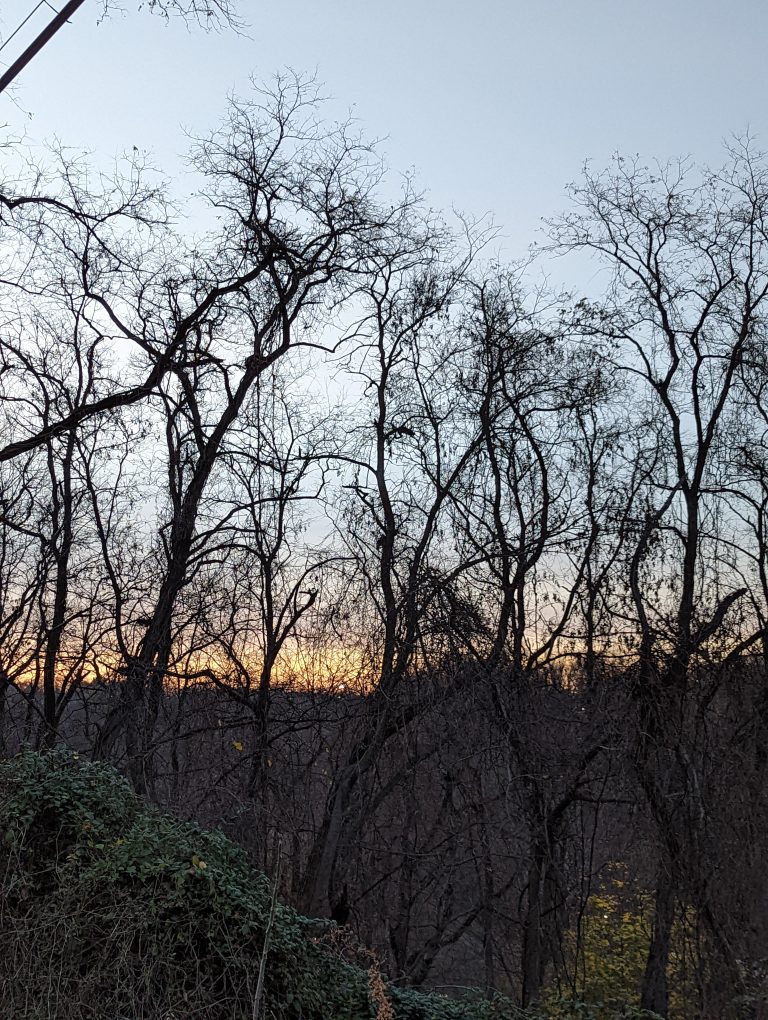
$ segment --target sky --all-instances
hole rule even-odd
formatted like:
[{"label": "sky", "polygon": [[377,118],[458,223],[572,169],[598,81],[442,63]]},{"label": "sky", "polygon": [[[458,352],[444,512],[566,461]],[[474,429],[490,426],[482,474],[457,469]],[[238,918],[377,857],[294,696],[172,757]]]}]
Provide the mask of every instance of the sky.
[{"label": "sky", "polygon": [[[541,219],[567,208],[565,184],[578,178],[585,158],[604,166],[616,151],[650,160],[689,156],[701,162],[719,163],[724,139],[748,130],[768,149],[768,67],[768,4],[763,0],[419,0],[281,0],[250,0],[239,5],[248,34],[210,33],[140,11],[137,0],[123,0],[125,9],[100,22],[99,0],[89,0],[22,73],[11,93],[0,95],[0,125],[35,146],[52,137],[105,161],[120,150],[146,149],[182,189],[186,132],[203,133],[218,123],[228,93],[248,94],[250,75],[264,81],[287,67],[316,74],[333,100],[332,113],[353,112],[368,135],[379,137],[391,167],[404,172],[413,167],[433,206],[480,216],[491,211],[502,230],[503,255],[517,259],[540,234]],[[1,0],[0,35],[5,40],[38,0]],[[0,61],[11,62],[51,15],[45,6],[0,54]]]}]

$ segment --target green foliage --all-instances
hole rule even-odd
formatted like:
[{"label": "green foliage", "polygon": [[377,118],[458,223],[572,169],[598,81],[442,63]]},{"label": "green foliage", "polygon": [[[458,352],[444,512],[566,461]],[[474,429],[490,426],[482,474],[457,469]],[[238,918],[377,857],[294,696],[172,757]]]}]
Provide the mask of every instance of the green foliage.
[{"label": "green foliage", "polygon": [[[147,809],[112,767],[83,761],[75,754],[59,751],[42,756],[28,751],[0,765],[0,921],[4,950],[0,957],[0,1015],[22,1020],[40,1020],[54,1016],[63,1020],[188,1020],[252,1020],[255,988],[271,900],[269,880],[249,866],[243,853],[222,835]],[[373,1020],[380,1006],[371,995],[368,972],[331,952],[315,923],[278,904],[271,939],[261,1016],[270,1020]],[[523,1014],[503,998],[454,1000],[388,986],[385,994],[397,1020],[544,1020],[545,1015]],[[545,1014],[593,1020],[591,1013],[572,1011]]]},{"label": "green foliage", "polygon": [[629,902],[623,896],[624,882],[616,876],[598,893],[590,897],[582,922],[579,992],[592,1002],[628,1001],[638,993],[650,944],[650,927],[646,902],[640,904]]},{"label": "green foliage", "polygon": [[[633,1018],[644,1016],[636,1004],[650,945],[653,908],[653,898],[648,892],[631,890],[620,864],[608,868],[600,889],[589,898],[581,921],[579,933],[570,932],[565,941],[575,979],[578,1008],[588,1010],[591,1020],[613,1020],[617,1017]],[[689,985],[685,964],[686,932],[692,921],[691,911],[678,919],[673,927],[670,957],[670,1015],[676,1020],[685,1020],[692,1015],[695,992]],[[580,1012],[557,1012],[565,1006],[553,1007],[553,1016],[581,1016]]]},{"label": "green foliage", "polygon": [[543,1012],[531,1020],[661,1020],[656,1015],[640,1008],[639,1006],[624,1004],[614,999],[607,1001],[578,997],[570,999],[550,999]]},{"label": "green foliage", "polygon": [[[250,868],[241,851],[221,835],[146,809],[115,770],[60,752],[42,756],[27,752],[0,766],[1,875],[4,895],[3,928],[14,936],[14,953],[0,963],[4,1015],[82,1017],[129,1016],[134,1020],[164,1015],[184,1017],[193,1009],[201,1017],[250,1017],[271,894],[267,879]],[[312,938],[312,923],[279,905],[272,934],[265,995],[266,1017],[369,1016],[366,975],[329,960]],[[39,1004],[39,1013],[21,1010],[26,998]]]}]

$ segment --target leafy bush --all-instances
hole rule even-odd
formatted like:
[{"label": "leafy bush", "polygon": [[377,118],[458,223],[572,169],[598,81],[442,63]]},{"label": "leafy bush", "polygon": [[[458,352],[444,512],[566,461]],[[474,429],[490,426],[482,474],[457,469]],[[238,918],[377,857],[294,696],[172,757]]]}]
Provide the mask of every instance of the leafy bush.
[{"label": "leafy bush", "polygon": [[[267,878],[250,867],[243,853],[222,835],[147,809],[113,768],[80,760],[76,754],[59,751],[42,756],[28,751],[0,765],[0,919],[4,952],[0,956],[0,1016],[27,1020],[252,1020],[258,971],[273,893]],[[384,986],[376,973],[351,964],[330,951],[319,924],[278,903],[272,928],[261,1015],[272,1020],[384,1020],[506,1020],[527,1017],[504,999],[455,1000]]]},{"label": "leafy bush", "polygon": [[[565,949],[569,964],[576,977],[575,984],[580,1003],[589,1009],[591,1020],[613,1020],[620,1008],[629,1009],[625,1004],[636,1001],[651,941],[653,900],[650,893],[632,888],[620,863],[607,867],[601,886],[590,896],[581,919],[581,931],[566,933]],[[670,1016],[676,1020],[683,1020],[695,1016],[696,991],[686,967],[687,932],[695,929],[695,913],[689,908],[674,921],[668,977],[670,981]]]}]

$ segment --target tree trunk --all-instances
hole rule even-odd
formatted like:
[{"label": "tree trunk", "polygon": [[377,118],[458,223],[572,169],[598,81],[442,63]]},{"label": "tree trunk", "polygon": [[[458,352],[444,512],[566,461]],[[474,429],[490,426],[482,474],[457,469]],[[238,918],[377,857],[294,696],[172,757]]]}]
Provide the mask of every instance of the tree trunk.
[{"label": "tree trunk", "polygon": [[340,884],[337,880],[337,864],[339,860],[345,820],[351,795],[358,778],[352,771],[352,766],[345,765],[342,774],[331,793],[323,822],[312,847],[303,885],[302,907],[309,916],[320,917],[331,917],[336,903],[336,889]]},{"label": "tree trunk", "polygon": [[667,975],[676,896],[671,870],[663,861],[658,875],[654,909],[654,916],[652,936],[641,986],[641,1008],[655,1013],[664,1018],[668,1017],[669,995]]},{"label": "tree trunk", "polygon": [[43,674],[43,719],[44,725],[41,743],[43,750],[50,750],[55,746],[58,726],[57,714],[56,673],[67,611],[69,588],[69,563],[73,541],[73,501],[71,478],[75,438],[74,432],[69,432],[62,467],[61,488],[59,492],[52,446],[47,447],[52,489],[52,504],[54,527],[52,541],[56,572],[53,613],[45,638]]},{"label": "tree trunk", "polygon": [[529,867],[527,907],[523,930],[522,963],[522,1006],[525,1008],[534,1004],[539,1000],[544,982],[546,963],[545,926],[545,888],[548,881],[546,852],[545,847],[538,843],[533,848]]}]

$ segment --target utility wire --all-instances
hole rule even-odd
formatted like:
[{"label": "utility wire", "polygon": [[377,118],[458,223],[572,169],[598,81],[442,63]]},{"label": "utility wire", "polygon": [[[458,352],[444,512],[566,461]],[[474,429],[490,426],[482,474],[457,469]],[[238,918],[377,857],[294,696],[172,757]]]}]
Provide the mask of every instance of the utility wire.
[{"label": "utility wire", "polygon": [[42,31],[0,78],[0,94],[4,91],[31,60],[67,21],[86,0],[69,0]]},{"label": "utility wire", "polygon": [[33,9],[21,23],[17,27],[13,32],[0,46],[0,53],[5,48],[33,16],[41,6],[47,6],[56,14],[60,13],[46,0],[39,0],[38,4]]}]

